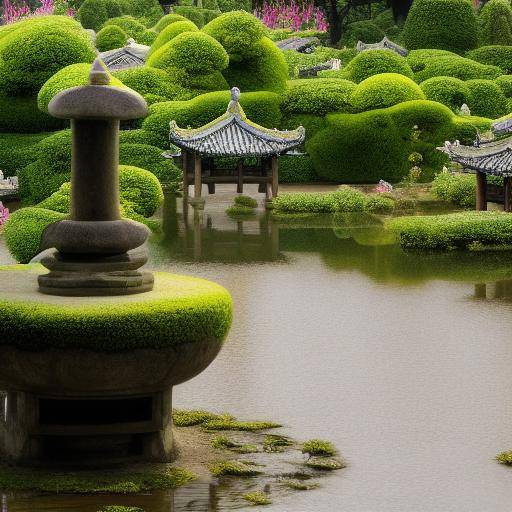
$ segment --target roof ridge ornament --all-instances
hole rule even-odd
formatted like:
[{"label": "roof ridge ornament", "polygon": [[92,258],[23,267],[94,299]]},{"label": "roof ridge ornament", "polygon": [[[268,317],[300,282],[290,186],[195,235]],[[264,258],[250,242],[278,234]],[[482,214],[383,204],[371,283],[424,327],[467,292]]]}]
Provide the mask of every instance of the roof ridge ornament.
[{"label": "roof ridge ornament", "polygon": [[247,118],[239,102],[241,96],[241,92],[239,88],[233,87],[230,92],[231,92],[231,99],[228,105],[227,109],[227,113],[243,119]]}]

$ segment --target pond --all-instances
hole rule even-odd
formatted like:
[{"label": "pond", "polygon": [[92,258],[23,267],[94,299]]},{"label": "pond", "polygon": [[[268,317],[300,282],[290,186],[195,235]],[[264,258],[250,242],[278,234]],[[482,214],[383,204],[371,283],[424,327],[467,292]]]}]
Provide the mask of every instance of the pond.
[{"label": "pond", "polygon": [[[315,437],[333,440],[349,466],[324,479],[319,490],[292,493],[270,506],[266,510],[304,512],[404,512],[508,511],[512,497],[512,472],[492,460],[498,452],[512,447],[512,254],[508,252],[453,253],[442,255],[405,254],[391,242],[373,218],[319,218],[312,220],[274,221],[265,214],[241,221],[228,218],[223,201],[208,203],[205,212],[184,211],[169,199],[164,208],[164,233],[154,236],[150,244],[152,268],[208,278],[225,285],[233,295],[235,307],[234,323],[229,338],[217,360],[202,375],[174,389],[175,407],[227,411],[243,419],[271,419],[287,426],[284,432],[299,440]],[[99,497],[3,496],[4,512],[94,510],[107,503],[138,505],[150,512],[197,510],[227,510],[232,508],[231,490],[198,484],[175,492],[123,498]],[[0,244],[0,263],[9,259]]]}]

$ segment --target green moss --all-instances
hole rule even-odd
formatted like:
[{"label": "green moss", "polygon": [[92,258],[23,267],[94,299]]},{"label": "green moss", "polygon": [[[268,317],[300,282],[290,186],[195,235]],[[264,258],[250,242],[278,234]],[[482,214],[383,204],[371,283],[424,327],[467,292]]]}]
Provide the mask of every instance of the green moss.
[{"label": "green moss", "polygon": [[281,484],[289,488],[294,490],[298,490],[302,491],[314,489],[319,487],[319,484],[314,482],[311,483],[306,481],[295,479],[286,479],[280,481]]},{"label": "green moss", "polygon": [[501,464],[508,465],[512,465],[512,449],[511,451],[507,451],[499,453],[496,457],[496,460]]},{"label": "green moss", "polygon": [[347,466],[341,461],[333,458],[317,457],[310,457],[305,463],[306,466],[313,469],[324,471],[329,471],[338,470]]},{"label": "green moss", "polygon": [[282,426],[280,424],[264,421],[239,421],[233,418],[228,417],[224,418],[221,417],[208,420],[202,422],[203,429],[210,431],[228,430],[235,431],[256,431],[277,428]]},{"label": "green moss", "polygon": [[350,98],[352,105],[358,110],[362,111],[388,107],[402,102],[421,99],[425,99],[425,95],[419,86],[408,77],[395,73],[382,73],[368,78],[359,83],[353,91]]},{"label": "green moss", "polygon": [[97,512],[144,512],[144,510],[138,507],[128,507],[124,506],[110,505],[112,506],[107,506],[102,508]]},{"label": "green moss", "polygon": [[159,489],[172,489],[183,485],[196,477],[191,472],[178,468],[167,468],[161,471],[149,470],[139,472],[113,469],[107,472],[91,471],[62,472],[39,469],[27,469],[16,467],[0,466],[0,489],[4,492],[32,491],[49,493],[88,494],[118,493],[122,494],[135,493]]},{"label": "green moss", "polygon": [[225,436],[217,436],[212,440],[211,444],[214,449],[226,449],[233,448],[238,446],[238,444],[232,441],[228,438]]},{"label": "green moss", "polygon": [[380,193],[376,194],[368,195],[366,202],[364,206],[364,211],[369,213],[384,214],[388,214],[394,211],[396,205],[394,199]]},{"label": "green moss", "polygon": [[287,447],[293,446],[294,442],[287,437],[275,434],[273,435],[266,435],[264,439],[263,446],[264,450],[268,452],[281,452]]},{"label": "green moss", "polygon": [[244,499],[254,505],[268,505],[272,503],[265,493],[259,491],[255,491],[244,495]]},{"label": "green moss", "polygon": [[464,52],[477,46],[478,35],[477,20],[471,4],[465,0],[415,0],[409,12],[402,34],[406,47],[411,50],[422,48],[437,48],[457,52]]},{"label": "green moss", "polygon": [[211,472],[214,476],[255,476],[263,473],[254,466],[255,465],[250,465],[245,462],[241,461],[233,460],[228,460],[226,461],[222,461],[216,462],[211,464],[209,468]]},{"label": "green moss", "polygon": [[304,442],[302,448],[302,453],[306,453],[312,456],[323,456],[330,457],[336,455],[336,450],[334,446],[331,442],[323,440],[317,439],[311,439],[311,440]]},{"label": "green moss", "polygon": [[186,427],[198,425],[202,424],[207,421],[219,418],[219,415],[209,412],[201,410],[179,410],[173,409],[173,424],[178,427]]},{"label": "green moss", "polygon": [[123,48],[128,40],[128,34],[121,28],[117,26],[111,25],[103,28],[97,33],[96,40],[96,46],[99,51],[102,52],[114,49]]},{"label": "green moss", "polygon": [[258,204],[257,200],[249,196],[243,195],[239,195],[235,196],[234,201],[235,205],[240,206],[244,206],[250,208],[257,208]]},{"label": "green moss", "polygon": [[[11,293],[3,293],[0,303],[0,334],[7,343],[25,349],[59,348],[64,349],[88,349],[100,352],[112,352],[145,348],[164,348],[178,344],[209,340],[224,341],[230,326],[232,314],[232,301],[227,291],[217,284],[200,279],[164,273],[155,273],[155,289],[149,294],[141,296],[98,298],[88,301],[82,298],[78,301],[68,300],[56,301],[52,298],[45,300],[44,296],[25,300],[25,293],[18,295],[15,290]],[[4,278],[11,279],[7,272]]]},{"label": "green moss", "polygon": [[395,233],[402,248],[410,250],[437,250],[468,249],[475,245],[484,246],[507,246],[512,244],[512,215],[501,212],[464,212],[452,214],[432,216],[424,216],[402,217],[388,221],[386,228]]},{"label": "green moss", "polygon": [[255,211],[252,207],[237,205],[233,205],[235,206],[231,206],[226,209],[226,214],[231,217],[235,218],[242,217],[248,217],[253,216],[257,213]]}]

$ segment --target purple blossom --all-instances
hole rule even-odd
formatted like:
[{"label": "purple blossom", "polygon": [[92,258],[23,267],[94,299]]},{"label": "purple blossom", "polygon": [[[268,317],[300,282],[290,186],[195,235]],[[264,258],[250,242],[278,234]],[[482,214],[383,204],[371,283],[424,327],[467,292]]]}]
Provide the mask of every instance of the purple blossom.
[{"label": "purple blossom", "polygon": [[[3,11],[2,18],[3,24],[7,24],[15,22],[25,17],[32,16],[40,16],[56,14],[57,7],[54,0],[42,0],[39,6],[32,11],[27,0],[18,0],[15,5],[11,0],[2,0],[3,6]],[[67,0],[60,0],[60,5],[68,16],[74,16],[74,11],[67,6]]]},{"label": "purple blossom", "polygon": [[0,202],[0,226],[3,226],[8,219],[9,217],[9,210],[8,208],[4,206],[2,202]]},{"label": "purple blossom", "polygon": [[257,17],[268,27],[272,29],[289,29],[294,32],[304,30],[313,30],[325,32],[328,28],[325,14],[323,10],[314,6],[313,0],[292,0],[288,3],[284,0],[265,0],[260,8],[254,10],[254,15]]}]

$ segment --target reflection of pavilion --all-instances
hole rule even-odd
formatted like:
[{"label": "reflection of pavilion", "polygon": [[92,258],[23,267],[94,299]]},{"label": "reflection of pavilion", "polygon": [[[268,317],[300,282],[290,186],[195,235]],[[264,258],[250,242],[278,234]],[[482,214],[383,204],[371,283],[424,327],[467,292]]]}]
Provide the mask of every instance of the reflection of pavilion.
[{"label": "reflection of pavilion", "polygon": [[481,283],[475,284],[474,297],[476,299],[484,299],[489,301],[498,300],[512,302],[512,280],[502,280],[490,283]]}]

